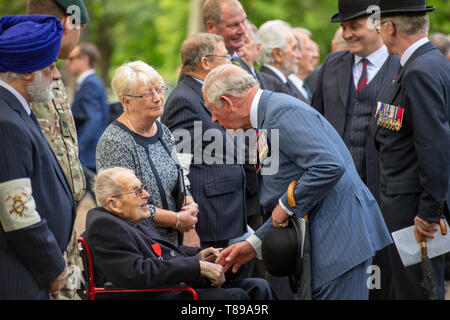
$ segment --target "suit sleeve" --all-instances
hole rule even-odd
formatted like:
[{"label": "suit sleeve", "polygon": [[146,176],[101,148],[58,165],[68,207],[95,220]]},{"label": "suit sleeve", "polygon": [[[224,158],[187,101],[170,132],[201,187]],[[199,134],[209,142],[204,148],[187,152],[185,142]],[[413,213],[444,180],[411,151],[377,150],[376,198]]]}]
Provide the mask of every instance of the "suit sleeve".
[{"label": "suit sleeve", "polygon": [[101,135],[104,128],[103,125],[103,114],[105,113],[103,101],[101,95],[105,94],[103,86],[98,83],[91,81],[83,84],[82,90],[80,91],[79,104],[84,114],[86,114],[86,119],[82,126],[82,130],[78,130],[79,133],[78,140],[80,150],[86,150],[91,144],[95,144],[97,138]]},{"label": "suit sleeve", "polygon": [[7,244],[2,244],[10,247],[24,264],[36,278],[41,287],[47,287],[50,282],[54,280],[64,271],[65,265],[61,249],[49,228],[45,219],[41,219],[33,194],[31,179],[32,179],[35,162],[34,158],[38,156],[36,148],[19,127],[9,123],[1,123],[0,128],[0,137],[8,137],[0,141],[0,150],[8,150],[8,152],[0,152],[0,202],[0,222]]},{"label": "suit sleeve", "polygon": [[[345,166],[343,160],[331,139],[319,114],[308,107],[304,112],[296,112],[297,105],[284,112],[278,112],[269,117],[271,123],[270,127],[275,128],[280,127],[280,138],[279,143],[280,153],[280,157],[286,156],[302,170],[303,174],[298,177],[297,184],[294,190],[294,194],[296,201],[296,205],[290,210],[295,214],[300,217],[311,212],[325,197],[330,190],[335,186],[345,171]],[[280,199],[285,206],[289,207],[287,199],[287,189]]]},{"label": "suit sleeve", "polygon": [[92,251],[96,267],[103,272],[107,280],[112,282],[116,286],[135,289],[141,289],[185,282],[194,285],[201,282],[199,259],[195,256],[168,260],[160,260],[157,258],[147,258],[140,252],[136,242],[130,232],[120,224],[111,219],[96,219],[90,226],[91,232],[88,232],[88,237],[89,245]]},{"label": "suit sleeve", "polygon": [[320,69],[318,76],[316,80],[315,88],[311,102],[311,106],[321,113],[323,116],[324,112],[324,108],[323,95],[322,89],[323,90],[322,86],[323,82],[324,73],[327,66],[326,61],[325,61]]},{"label": "suit sleeve", "polygon": [[445,96],[441,89],[443,85],[438,78],[432,76],[425,70],[413,70],[404,78],[405,94],[404,98],[405,106],[412,112],[406,112],[405,116],[413,128],[414,140],[414,145],[418,159],[419,167],[419,182],[423,189],[420,198],[417,215],[422,219],[433,222],[438,223],[442,213],[449,182],[448,175],[450,171],[450,128],[447,111],[448,108]]}]

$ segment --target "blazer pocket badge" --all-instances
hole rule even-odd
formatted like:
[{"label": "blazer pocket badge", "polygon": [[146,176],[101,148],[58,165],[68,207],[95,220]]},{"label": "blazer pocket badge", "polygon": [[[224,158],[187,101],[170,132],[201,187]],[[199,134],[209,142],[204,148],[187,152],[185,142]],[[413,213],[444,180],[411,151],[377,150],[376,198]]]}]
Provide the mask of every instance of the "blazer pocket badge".
[{"label": "blazer pocket badge", "polygon": [[401,128],[403,122],[404,108],[380,102],[378,102],[376,111],[375,116],[376,121],[378,126],[394,131],[394,130],[398,132]]}]

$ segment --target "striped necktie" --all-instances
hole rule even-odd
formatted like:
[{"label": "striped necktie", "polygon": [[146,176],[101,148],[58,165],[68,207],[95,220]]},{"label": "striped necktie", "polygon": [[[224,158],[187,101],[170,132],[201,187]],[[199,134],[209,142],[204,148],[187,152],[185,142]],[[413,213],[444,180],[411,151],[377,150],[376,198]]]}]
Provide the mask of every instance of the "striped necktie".
[{"label": "striped necktie", "polygon": [[367,84],[368,80],[367,68],[367,64],[369,61],[365,58],[364,57],[361,61],[361,62],[363,65],[363,66],[360,78],[358,82],[357,91],[358,95],[360,92],[364,87]]}]

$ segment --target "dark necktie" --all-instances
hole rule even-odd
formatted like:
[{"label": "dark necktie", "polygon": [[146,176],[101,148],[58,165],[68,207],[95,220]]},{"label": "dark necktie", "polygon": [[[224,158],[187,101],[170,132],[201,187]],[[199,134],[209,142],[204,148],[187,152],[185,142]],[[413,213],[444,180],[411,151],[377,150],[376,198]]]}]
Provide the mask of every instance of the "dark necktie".
[{"label": "dark necktie", "polygon": [[358,82],[357,91],[358,95],[364,87],[366,85],[368,81],[367,66],[368,60],[365,58],[364,57],[361,61],[361,62],[363,65],[363,66],[360,78]]},{"label": "dark necktie", "polygon": [[312,94],[307,84],[306,83],[305,81],[303,84],[303,87],[307,93],[307,97],[310,102],[312,99]]}]

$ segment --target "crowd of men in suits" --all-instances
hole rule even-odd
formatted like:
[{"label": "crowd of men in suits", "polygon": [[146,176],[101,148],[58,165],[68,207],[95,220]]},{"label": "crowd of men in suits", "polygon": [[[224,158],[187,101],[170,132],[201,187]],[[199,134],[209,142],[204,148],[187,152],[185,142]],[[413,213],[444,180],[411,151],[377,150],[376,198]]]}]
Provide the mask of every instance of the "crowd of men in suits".
[{"label": "crowd of men in suits", "polygon": [[[257,29],[248,19],[239,0],[206,0],[203,9],[203,20],[206,32],[193,35],[184,41],[181,50],[182,71],[177,85],[168,97],[161,120],[176,136],[177,130],[188,130],[191,138],[178,148],[202,154],[208,151],[209,143],[196,137],[214,129],[224,146],[235,138],[226,129],[242,129],[257,141],[256,151],[247,143],[245,163],[229,163],[227,150],[214,150],[224,159],[219,163],[192,162],[189,169],[190,192],[200,207],[196,229],[202,247],[226,248],[216,260],[227,270],[246,264],[245,275],[268,278],[279,299],[300,298],[292,292],[287,279],[271,277],[256,258],[261,258],[261,241],[270,229],[287,227],[289,216],[308,217],[311,235],[312,259],[312,299],[369,299],[367,268],[374,263],[381,268],[382,289],[369,292],[372,299],[425,299],[420,287],[422,275],[419,265],[404,268],[389,233],[414,225],[416,234],[432,238],[442,217],[449,214],[450,192],[450,62],[427,38],[429,23],[427,13],[436,9],[426,5],[424,0],[338,0],[339,12],[331,17],[331,22],[341,24],[332,51],[320,67],[314,69],[318,55],[308,30],[296,28],[281,20],[267,21]],[[59,48],[68,47],[67,34],[55,20],[35,22],[54,26],[36,35],[36,42],[49,33],[60,42],[38,48],[52,53],[49,61],[27,65],[25,69],[8,56],[4,64],[0,63],[0,103],[7,112],[0,113],[0,130],[7,139],[2,139],[0,148],[10,150],[21,162],[3,154],[0,158],[0,194],[5,196],[0,205],[0,267],[1,273],[0,298],[43,298],[63,287],[66,277],[67,260],[63,254],[73,233],[75,191],[71,174],[61,170],[54,146],[46,142],[33,113],[26,105],[33,102],[46,102],[27,91],[33,80],[19,74],[42,71],[49,81],[60,79],[52,64],[57,59]],[[444,299],[444,255],[431,259],[438,297]],[[279,171],[271,175],[260,175],[272,148],[279,148]],[[287,187],[292,180],[298,180],[293,192],[296,200],[293,205],[287,199]],[[261,133],[260,129],[280,131],[279,144],[275,145],[272,135]],[[373,23],[370,6],[379,6],[379,19]],[[0,46],[10,45],[7,31],[4,40],[0,38]],[[8,17],[2,21],[7,26],[18,22]],[[58,0],[58,5],[66,8],[72,1]],[[33,288],[25,293],[18,289],[23,286]],[[15,141],[27,139],[19,148]],[[18,33],[25,26],[8,31]],[[35,166],[35,154],[42,166]],[[82,1],[73,1],[83,8]],[[74,52],[71,58],[81,58]],[[25,91],[25,101],[19,96]],[[59,57],[67,58],[69,51]],[[64,23],[68,16],[59,18]]]}]

